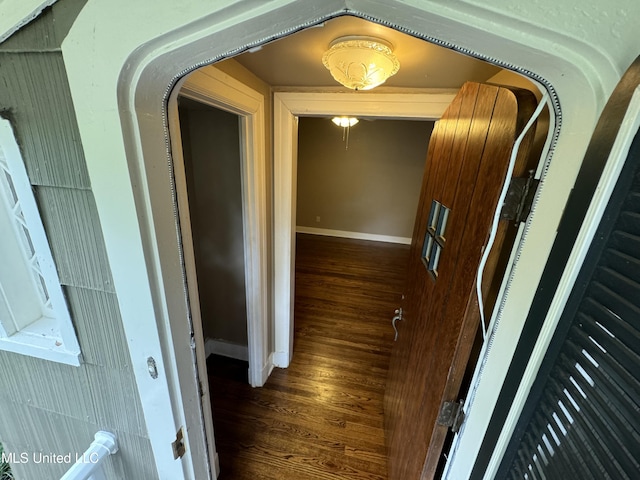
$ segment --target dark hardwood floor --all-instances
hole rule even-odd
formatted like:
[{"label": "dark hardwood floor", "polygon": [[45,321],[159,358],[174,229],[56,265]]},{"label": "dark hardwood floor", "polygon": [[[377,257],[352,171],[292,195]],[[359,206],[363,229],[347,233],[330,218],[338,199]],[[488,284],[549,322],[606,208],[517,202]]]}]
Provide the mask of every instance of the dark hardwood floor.
[{"label": "dark hardwood floor", "polygon": [[399,304],[409,246],[298,234],[297,240],[294,355],[289,369],[275,369],[264,387],[253,389],[247,384],[247,363],[211,356],[208,364],[214,415],[215,433],[221,468],[220,480],[320,480],[350,479],[387,480],[382,409],[385,381],[394,334],[391,325],[394,310]]}]

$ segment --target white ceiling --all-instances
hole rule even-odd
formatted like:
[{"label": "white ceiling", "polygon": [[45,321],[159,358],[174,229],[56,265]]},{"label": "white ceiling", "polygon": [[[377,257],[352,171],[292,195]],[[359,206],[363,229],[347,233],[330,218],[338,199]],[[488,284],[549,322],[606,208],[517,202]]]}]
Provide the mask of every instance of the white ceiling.
[{"label": "white ceiling", "polygon": [[234,58],[240,63],[271,86],[333,87],[339,86],[322,63],[322,57],[332,41],[339,37],[351,35],[363,35],[381,38],[391,43],[400,63],[400,71],[388,80],[383,86],[410,88],[458,88],[467,80],[483,82],[501,70],[500,68],[435,45],[381,25],[351,16],[342,16],[330,20],[317,27],[310,28],[266,44],[258,51],[244,53]]}]

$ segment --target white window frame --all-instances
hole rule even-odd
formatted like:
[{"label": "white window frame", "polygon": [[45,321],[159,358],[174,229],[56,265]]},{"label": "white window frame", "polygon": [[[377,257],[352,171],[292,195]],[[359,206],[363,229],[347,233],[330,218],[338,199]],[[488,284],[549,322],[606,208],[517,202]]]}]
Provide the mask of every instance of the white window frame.
[{"label": "white window frame", "polygon": [[[9,181],[12,185],[19,204],[12,206],[7,203],[16,219],[20,217],[35,253],[35,259],[30,263],[25,240],[20,236],[17,222],[12,225],[0,225],[1,235],[16,235],[19,244],[25,248],[25,264],[34,276],[29,283],[20,288],[27,290],[34,290],[34,285],[41,279],[34,277],[37,275],[43,279],[48,298],[42,300],[42,316],[8,335],[5,325],[9,318],[0,318],[0,349],[29,356],[76,366],[80,366],[81,352],[45,232],[20,150],[9,121],[5,119],[0,119],[0,155],[4,157],[5,167],[0,168],[0,174],[5,176],[5,168],[8,168],[9,179],[0,182],[0,201],[6,203],[12,194],[6,191]],[[4,252],[0,252],[0,268],[2,268],[2,256]],[[0,295],[4,291],[0,283]],[[15,299],[6,299],[8,304]]]}]

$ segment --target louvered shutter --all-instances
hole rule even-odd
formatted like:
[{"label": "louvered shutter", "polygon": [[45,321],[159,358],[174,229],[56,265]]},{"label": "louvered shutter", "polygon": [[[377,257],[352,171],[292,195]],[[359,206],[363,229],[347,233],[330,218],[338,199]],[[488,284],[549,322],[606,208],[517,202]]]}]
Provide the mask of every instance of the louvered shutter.
[{"label": "louvered shutter", "polygon": [[543,378],[538,378],[533,387],[522,417],[501,464],[497,478],[512,479],[638,479],[640,471],[640,134],[636,134],[629,156],[561,320],[556,334],[541,368],[541,372],[550,372]]}]

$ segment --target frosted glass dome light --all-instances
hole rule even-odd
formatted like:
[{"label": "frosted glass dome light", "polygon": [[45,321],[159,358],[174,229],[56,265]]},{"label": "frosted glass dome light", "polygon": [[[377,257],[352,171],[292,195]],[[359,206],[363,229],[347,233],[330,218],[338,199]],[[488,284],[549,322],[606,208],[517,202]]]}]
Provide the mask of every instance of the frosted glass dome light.
[{"label": "frosted glass dome light", "polygon": [[332,42],[329,49],[324,54],[322,60],[324,65],[330,72],[334,79],[346,87],[355,90],[368,90],[380,85],[399,70],[400,65],[392,50],[392,46],[387,42],[377,38],[348,36],[350,37],[340,37]]}]

